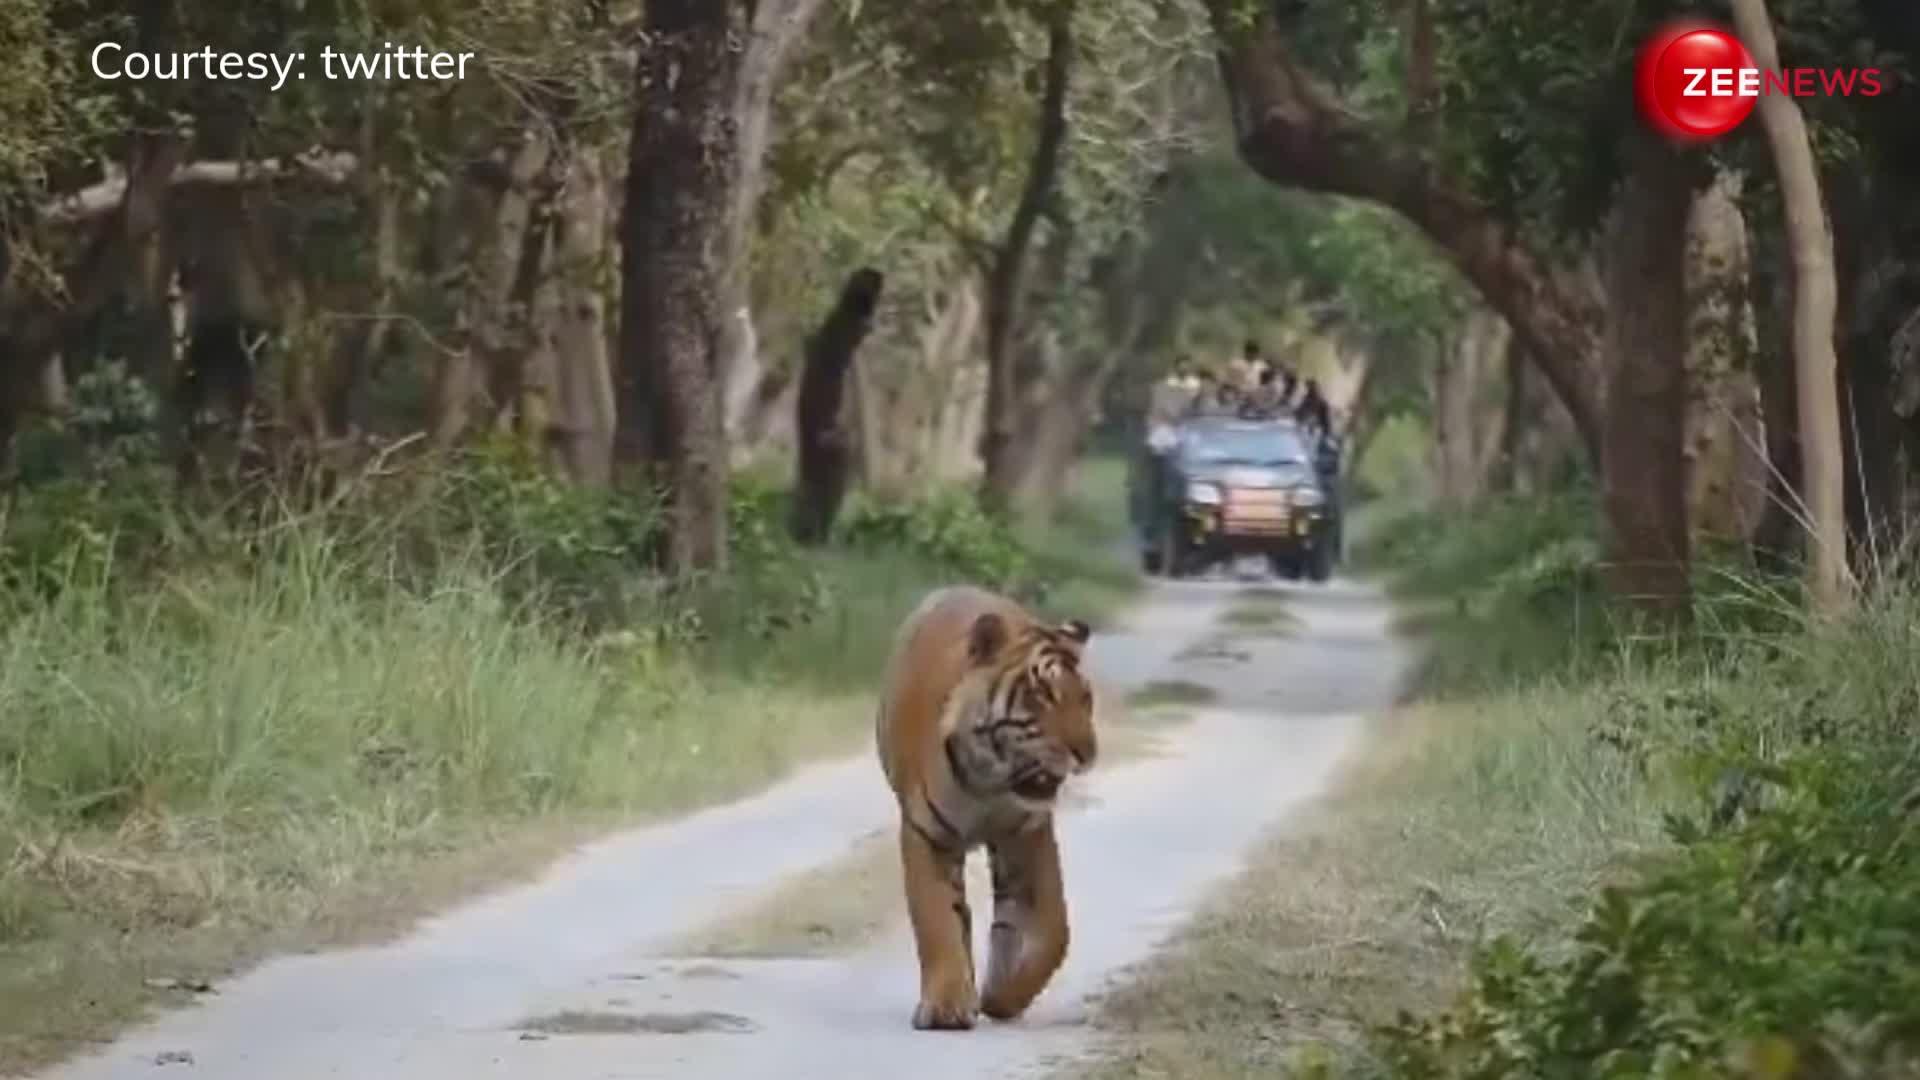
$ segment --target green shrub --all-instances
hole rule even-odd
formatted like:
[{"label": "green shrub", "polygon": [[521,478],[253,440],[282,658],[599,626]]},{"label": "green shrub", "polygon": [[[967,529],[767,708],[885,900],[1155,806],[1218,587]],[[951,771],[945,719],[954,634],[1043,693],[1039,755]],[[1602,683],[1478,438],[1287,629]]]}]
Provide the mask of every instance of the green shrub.
[{"label": "green shrub", "polygon": [[1592,536],[1594,508],[1590,492],[1488,498],[1467,511],[1414,507],[1385,512],[1366,529],[1364,542],[1356,544],[1355,561],[1391,573],[1399,590],[1419,597],[1444,594],[1517,595],[1538,601],[1547,595],[1591,588],[1598,555]]},{"label": "green shrub", "polygon": [[1013,530],[984,512],[970,492],[955,489],[908,501],[880,501],[859,493],[850,498],[835,527],[838,540],[851,547],[869,550],[887,548],[910,552],[965,579],[986,586],[1018,590],[1033,580],[1032,563]]},{"label": "green shrub", "polygon": [[1376,1045],[1386,1073],[1403,1077],[1772,1076],[1920,1076],[1920,762],[1911,751],[1920,718],[1920,679],[1910,667],[1920,623],[1920,606],[1906,598],[1882,598],[1854,626],[1837,631],[1754,638],[1661,693],[1614,695],[1612,724],[1595,735],[1643,763],[1672,765],[1696,778],[1699,812],[1669,822],[1676,848],[1594,898],[1568,949],[1550,957],[1502,938],[1480,951],[1464,998],[1451,1010],[1426,1019],[1405,1018],[1380,1033]]},{"label": "green shrub", "polygon": [[435,578],[451,561],[496,567],[502,593],[516,603],[528,603],[596,625],[611,625],[646,603],[661,521],[657,498],[626,492],[589,489],[561,482],[515,443],[481,445],[422,470],[406,484],[374,489],[339,512],[331,527],[370,562],[394,561],[403,575],[417,581]]},{"label": "green shrub", "polygon": [[148,387],[116,361],[76,378],[68,414],[31,427],[18,437],[6,494],[0,494],[0,588],[49,595],[74,582],[94,582],[132,572],[186,537],[183,521],[156,493],[170,489],[170,473],[162,465],[157,427],[160,405]]},{"label": "green shrub", "polygon": [[1427,613],[1428,638],[1421,684],[1429,694],[1444,697],[1504,690],[1545,679],[1583,678],[1613,662],[1619,640],[1599,578],[1600,553],[1592,537],[1594,510],[1589,493],[1491,498],[1467,511],[1381,505],[1356,522],[1355,557],[1360,566],[1385,573],[1394,591]]}]

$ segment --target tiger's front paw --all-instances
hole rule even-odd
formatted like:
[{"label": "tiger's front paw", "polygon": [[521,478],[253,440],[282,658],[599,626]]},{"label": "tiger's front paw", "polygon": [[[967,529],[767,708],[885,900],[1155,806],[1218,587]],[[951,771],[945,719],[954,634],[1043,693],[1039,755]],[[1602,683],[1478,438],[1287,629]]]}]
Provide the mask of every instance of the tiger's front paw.
[{"label": "tiger's front paw", "polygon": [[955,988],[946,992],[932,994],[924,993],[913,1014],[912,1023],[914,1028],[920,1030],[968,1030],[974,1027],[978,1004],[976,995],[968,989]]}]

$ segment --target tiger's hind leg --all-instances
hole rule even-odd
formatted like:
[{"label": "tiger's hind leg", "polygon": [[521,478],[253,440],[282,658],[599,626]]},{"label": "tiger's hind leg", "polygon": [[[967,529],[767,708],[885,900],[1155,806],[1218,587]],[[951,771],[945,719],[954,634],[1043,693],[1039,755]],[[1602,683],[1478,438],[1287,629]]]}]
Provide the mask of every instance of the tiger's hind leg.
[{"label": "tiger's hind leg", "polygon": [[974,977],[971,935],[971,914],[965,895],[964,869],[965,855],[936,847],[909,821],[901,826],[901,848],[907,901],[921,975],[920,999],[912,1018],[913,1027],[924,1030],[963,1030],[973,1028],[978,1005]]},{"label": "tiger's hind leg", "polygon": [[990,933],[988,970],[982,998],[982,1011],[997,1021],[1019,1017],[1046,986],[1066,956],[1069,934],[1062,876],[1053,822],[991,845],[991,865],[994,895],[993,921]]}]

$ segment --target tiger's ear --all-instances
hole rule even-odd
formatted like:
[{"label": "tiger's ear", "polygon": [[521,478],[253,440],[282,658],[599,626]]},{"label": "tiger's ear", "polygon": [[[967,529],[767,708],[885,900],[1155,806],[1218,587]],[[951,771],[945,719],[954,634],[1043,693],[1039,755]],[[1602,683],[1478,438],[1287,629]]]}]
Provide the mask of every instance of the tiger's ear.
[{"label": "tiger's ear", "polygon": [[1057,626],[1057,632],[1075,644],[1080,645],[1086,644],[1090,637],[1090,628],[1085,622],[1078,620],[1067,620]]},{"label": "tiger's ear", "polygon": [[999,614],[985,613],[976,618],[968,634],[968,655],[975,664],[988,664],[997,656],[1007,641],[1008,631],[1004,620]]}]

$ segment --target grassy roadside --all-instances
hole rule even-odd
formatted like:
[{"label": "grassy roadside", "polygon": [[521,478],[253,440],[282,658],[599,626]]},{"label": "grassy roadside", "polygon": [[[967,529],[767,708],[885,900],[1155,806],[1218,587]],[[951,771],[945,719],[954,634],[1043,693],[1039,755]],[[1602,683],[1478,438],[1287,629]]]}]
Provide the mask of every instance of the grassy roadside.
[{"label": "grassy roadside", "polygon": [[[584,635],[513,591],[498,561],[454,555],[436,561],[427,575],[371,559],[330,534],[295,534],[247,570],[184,557],[137,579],[77,575],[53,592],[13,587],[0,600],[0,945],[0,1075],[39,1066],[270,953],[386,937],[463,895],[531,874],[594,833],[749,793],[809,760],[855,749],[870,732],[870,690],[898,620],[928,588],[954,580],[995,580],[966,545],[1005,544],[1021,574],[1066,573],[1044,605],[1078,604],[1090,619],[1109,617],[1134,584],[1124,564],[1083,557],[1118,534],[1117,471],[1095,464],[1057,523],[1003,538],[949,507],[909,513],[969,523],[970,533],[743,556],[758,562],[700,594],[638,605],[645,615]],[[597,552],[604,545],[572,515],[545,553]],[[765,525],[745,543],[773,547]],[[512,517],[507,533],[545,526]],[[584,560],[551,564],[563,576]]]},{"label": "grassy roadside", "polygon": [[1178,1077],[1184,1080],[1280,1075],[1319,1060],[1364,1073],[1372,1058],[1367,1032],[1405,1010],[1433,1009],[1460,988],[1476,946],[1494,934],[1548,937],[1574,917],[1575,898],[1596,887],[1633,854],[1661,846],[1662,786],[1590,737],[1604,705],[1554,673],[1557,656],[1539,642],[1551,606],[1519,603],[1520,623],[1487,624],[1492,610],[1515,619],[1505,592],[1516,560],[1493,543],[1498,536],[1538,542],[1509,520],[1486,537],[1442,539],[1423,548],[1421,564],[1381,542],[1399,533],[1392,523],[1362,518],[1355,526],[1363,569],[1395,576],[1400,606],[1423,617],[1403,620],[1402,632],[1424,659],[1414,700],[1373,719],[1371,736],[1319,801],[1264,840],[1242,872],[1173,941],[1102,1002],[1096,1019],[1111,1037],[1112,1052],[1077,1073],[1084,1080]]},{"label": "grassy roadside", "polygon": [[1920,689],[1910,663],[1920,636],[1920,602],[1897,588],[1871,597],[1861,616],[1838,628],[1803,626],[1769,585],[1722,572],[1703,592],[1700,633],[1686,642],[1638,642],[1615,636],[1592,601],[1591,565],[1577,502],[1498,505],[1467,519],[1426,519],[1374,534],[1370,565],[1392,574],[1427,653],[1421,698],[1376,720],[1376,737],[1325,800],[1267,840],[1240,878],[1099,1009],[1112,1052],[1075,1074],[1092,1078],[1299,1076],[1920,1076],[1915,1040],[1920,864],[1910,841],[1920,782],[1911,748]]},{"label": "grassy roadside", "polygon": [[1183,1080],[1282,1075],[1287,1068],[1322,1056],[1360,1067],[1368,1059],[1365,1030],[1404,1009],[1425,1010],[1445,1001],[1458,988],[1475,945],[1491,934],[1537,935],[1565,926],[1575,897],[1601,883],[1623,854],[1658,846],[1660,802],[1626,762],[1599,760],[1590,752],[1583,712],[1566,709],[1564,696],[1539,690],[1476,705],[1410,704],[1377,719],[1369,751],[1349,765],[1326,798],[1262,842],[1243,873],[1198,913],[1192,924],[1099,1006],[1099,1024],[1116,1039],[1116,1052],[1082,1074],[1090,1080],[1179,1076]]}]

